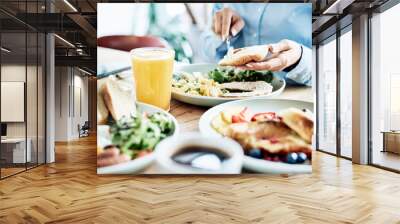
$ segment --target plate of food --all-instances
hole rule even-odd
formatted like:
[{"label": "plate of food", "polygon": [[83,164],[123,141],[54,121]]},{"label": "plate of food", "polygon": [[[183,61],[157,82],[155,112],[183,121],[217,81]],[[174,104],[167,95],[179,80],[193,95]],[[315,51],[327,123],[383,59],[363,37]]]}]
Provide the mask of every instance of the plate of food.
[{"label": "plate of food", "polygon": [[234,100],[252,98],[270,98],[281,94],[286,85],[285,80],[269,71],[262,71],[242,70],[227,66],[222,67],[215,64],[191,64],[177,66],[174,72],[172,83],[172,97],[177,100],[191,104],[202,106],[213,106],[230,101]]},{"label": "plate of food", "polygon": [[212,136],[228,137],[237,141],[243,148],[245,154],[243,165],[245,169],[254,172],[262,173],[281,174],[310,173],[312,169],[311,165],[313,126],[313,104],[308,102],[292,100],[272,99],[249,99],[225,103],[212,108],[203,114],[199,122],[199,129],[202,134]]},{"label": "plate of food", "polygon": [[167,137],[176,135],[179,132],[178,123],[172,115],[165,111],[154,106],[134,101],[131,87],[126,88],[113,78],[108,78],[99,82],[98,97],[98,111],[97,156],[98,174],[130,174],[137,173],[142,170],[151,165],[155,158],[153,151],[158,143]]}]

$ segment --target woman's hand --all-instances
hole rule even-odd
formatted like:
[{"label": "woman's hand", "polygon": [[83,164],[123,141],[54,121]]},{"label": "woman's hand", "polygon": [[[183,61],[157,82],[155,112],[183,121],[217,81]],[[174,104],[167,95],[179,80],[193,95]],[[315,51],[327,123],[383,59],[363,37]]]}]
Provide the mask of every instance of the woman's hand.
[{"label": "woman's hand", "polygon": [[268,49],[270,54],[267,58],[261,61],[250,62],[242,66],[238,66],[239,68],[249,70],[264,70],[277,71],[281,71],[297,63],[301,58],[302,54],[302,50],[301,46],[297,43],[293,41],[289,40],[283,40],[278,43],[268,45]]},{"label": "woman's hand", "polygon": [[108,166],[117,164],[129,161],[130,159],[130,157],[126,155],[122,154],[120,154],[120,150],[115,147],[111,147],[113,148],[109,148],[97,154],[97,166],[100,167]]},{"label": "woman's hand", "polygon": [[223,8],[215,13],[213,19],[213,24],[212,28],[213,32],[219,36],[224,42],[230,35],[235,36],[242,30],[245,24],[243,19],[233,10],[229,8]]}]

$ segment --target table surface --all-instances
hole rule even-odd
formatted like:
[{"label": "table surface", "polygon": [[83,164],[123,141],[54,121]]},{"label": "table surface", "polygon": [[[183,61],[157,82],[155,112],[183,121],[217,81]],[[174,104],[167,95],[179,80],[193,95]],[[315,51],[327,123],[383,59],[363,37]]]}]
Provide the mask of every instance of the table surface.
[{"label": "table surface", "polygon": [[[175,100],[171,100],[171,108],[169,112],[177,119],[181,133],[186,132],[198,131],[198,122],[202,114],[210,108],[192,105]],[[285,90],[279,96],[273,97],[276,99],[288,99],[305,101],[310,102],[314,102],[314,95],[312,87],[300,86],[286,86]],[[98,48],[98,63],[106,64],[109,61],[118,61],[129,62],[129,54],[126,52],[102,48]],[[150,167],[143,173],[156,173],[155,167]]]},{"label": "table surface", "polygon": [[400,134],[400,131],[381,131],[381,133],[386,134]]},{"label": "table surface", "polygon": [[[181,131],[194,131],[198,130],[198,121],[201,116],[208,108],[196,106],[177,101],[178,100],[172,100],[170,113],[175,116],[179,123]],[[104,67],[105,65],[110,66],[108,72],[109,72],[113,69],[120,68],[129,65],[129,53],[127,52],[111,49],[99,47],[98,46],[97,51],[98,61],[99,67]],[[314,95],[313,91],[311,87],[301,86],[286,86],[285,90],[278,96],[273,98],[280,99],[285,99],[300,100],[310,102],[314,102]]]}]

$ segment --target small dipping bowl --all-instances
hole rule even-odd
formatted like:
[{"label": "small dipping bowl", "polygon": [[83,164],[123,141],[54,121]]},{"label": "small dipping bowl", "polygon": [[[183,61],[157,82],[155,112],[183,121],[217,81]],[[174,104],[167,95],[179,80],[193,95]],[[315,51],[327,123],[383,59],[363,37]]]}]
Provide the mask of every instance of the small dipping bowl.
[{"label": "small dipping bowl", "polygon": [[[169,137],[160,142],[155,148],[156,166],[157,173],[162,174],[240,174],[242,169],[242,163],[244,156],[243,150],[240,144],[229,138],[211,137],[204,136],[199,133],[186,133],[175,136]],[[219,155],[223,154],[226,158],[220,161],[221,164],[219,169],[215,170],[199,168],[186,164],[179,163],[174,160],[174,156],[177,156],[183,149],[191,147],[202,148],[209,149],[204,153],[213,153],[212,150],[215,150],[215,154]]]}]

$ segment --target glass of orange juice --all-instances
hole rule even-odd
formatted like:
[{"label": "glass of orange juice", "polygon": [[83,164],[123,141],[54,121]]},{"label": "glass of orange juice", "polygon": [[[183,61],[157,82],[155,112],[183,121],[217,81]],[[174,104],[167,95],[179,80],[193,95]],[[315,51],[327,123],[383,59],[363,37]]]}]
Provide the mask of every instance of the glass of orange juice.
[{"label": "glass of orange juice", "polygon": [[135,83],[136,93],[136,99],[141,102],[147,103],[158,107],[168,111],[170,107],[172,85],[172,81],[174,58],[175,53],[173,50],[164,48],[138,48],[132,50],[131,53],[132,66]]}]

